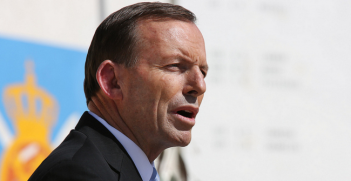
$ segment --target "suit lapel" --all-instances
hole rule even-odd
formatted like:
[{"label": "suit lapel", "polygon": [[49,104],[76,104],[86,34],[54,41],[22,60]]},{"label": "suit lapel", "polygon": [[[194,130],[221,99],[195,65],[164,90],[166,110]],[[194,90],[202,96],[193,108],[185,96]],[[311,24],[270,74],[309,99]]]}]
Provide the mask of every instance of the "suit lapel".
[{"label": "suit lapel", "polygon": [[120,143],[108,129],[103,126],[103,125],[87,112],[85,112],[82,116],[77,125],[76,130],[80,131],[88,136],[89,138],[100,152],[111,167],[120,174],[120,180],[141,180],[141,177],[137,169],[132,160],[124,148]]}]

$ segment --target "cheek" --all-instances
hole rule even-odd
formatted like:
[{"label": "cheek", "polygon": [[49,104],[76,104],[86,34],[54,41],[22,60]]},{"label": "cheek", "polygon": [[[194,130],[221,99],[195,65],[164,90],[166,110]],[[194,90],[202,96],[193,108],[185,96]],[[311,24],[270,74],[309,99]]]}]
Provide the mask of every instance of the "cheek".
[{"label": "cheek", "polygon": [[167,102],[171,99],[177,94],[182,92],[182,81],[173,76],[163,76],[160,81],[160,90],[162,90],[162,98],[166,100]]}]

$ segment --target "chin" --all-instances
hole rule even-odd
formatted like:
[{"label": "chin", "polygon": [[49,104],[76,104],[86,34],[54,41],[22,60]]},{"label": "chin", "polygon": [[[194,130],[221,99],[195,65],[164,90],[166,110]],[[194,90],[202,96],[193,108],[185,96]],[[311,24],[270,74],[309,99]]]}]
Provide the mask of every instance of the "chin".
[{"label": "chin", "polygon": [[190,141],[186,142],[183,142],[183,143],[178,146],[180,147],[185,147],[189,145],[190,143]]},{"label": "chin", "polygon": [[175,144],[174,146],[184,147],[190,144],[191,140],[191,131],[179,131],[178,136],[177,134],[178,139],[175,140]]}]

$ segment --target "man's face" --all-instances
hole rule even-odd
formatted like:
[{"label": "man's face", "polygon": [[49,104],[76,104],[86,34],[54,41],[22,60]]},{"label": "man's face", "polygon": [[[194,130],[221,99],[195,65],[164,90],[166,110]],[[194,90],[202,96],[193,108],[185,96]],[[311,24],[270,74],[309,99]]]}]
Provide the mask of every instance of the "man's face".
[{"label": "man's face", "polygon": [[138,63],[132,68],[127,68],[123,69],[123,77],[120,82],[123,95],[123,99],[118,106],[121,117],[126,123],[140,144],[159,146],[166,148],[173,146],[185,146],[190,143],[191,137],[191,130],[195,123],[195,117],[197,113],[206,88],[204,78],[208,70],[207,66],[204,41],[202,36],[195,24],[176,20],[155,21],[151,20],[144,20],[138,23],[137,29],[139,41],[137,49],[138,53]]}]

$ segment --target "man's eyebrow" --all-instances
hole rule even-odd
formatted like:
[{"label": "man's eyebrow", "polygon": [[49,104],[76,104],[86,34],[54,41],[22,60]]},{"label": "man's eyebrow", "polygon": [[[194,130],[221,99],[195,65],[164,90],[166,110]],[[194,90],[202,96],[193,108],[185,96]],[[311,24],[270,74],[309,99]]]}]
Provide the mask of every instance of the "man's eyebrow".
[{"label": "man's eyebrow", "polygon": [[[178,54],[167,56],[166,59],[178,59],[179,61],[183,61],[191,63],[197,62],[195,61],[191,58],[183,53],[180,54]],[[199,66],[200,68],[201,69],[207,72],[208,72],[209,68],[209,67],[206,63],[205,65],[201,65]]]},{"label": "man's eyebrow", "polygon": [[[174,56],[177,59],[191,63],[197,62],[195,61],[190,57],[187,55],[186,56],[183,52],[183,54],[178,54]],[[201,65],[200,68],[206,70],[207,72],[209,68],[207,64],[203,65]]]}]

